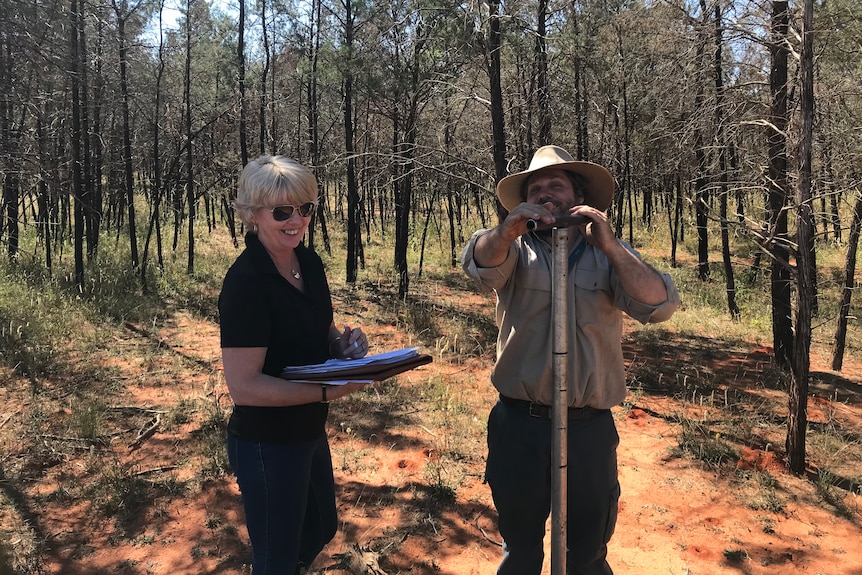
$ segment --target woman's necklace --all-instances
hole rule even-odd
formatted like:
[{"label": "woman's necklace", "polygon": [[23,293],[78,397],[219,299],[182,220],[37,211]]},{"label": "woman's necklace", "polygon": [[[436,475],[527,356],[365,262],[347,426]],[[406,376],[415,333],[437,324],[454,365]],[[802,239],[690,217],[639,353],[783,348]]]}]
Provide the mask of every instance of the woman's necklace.
[{"label": "woman's necklace", "polygon": [[301,272],[296,270],[299,266],[298,256],[294,252],[294,256],[293,258],[296,262],[295,268],[292,264],[290,271],[291,275],[297,280],[301,280],[302,278]]},{"label": "woman's necklace", "polygon": [[292,259],[296,259],[296,264],[287,263],[283,264],[277,263],[276,266],[282,274],[286,276],[286,270],[289,269],[289,273],[294,279],[298,281],[302,279],[301,271],[298,271],[299,265],[298,258],[290,258]]}]

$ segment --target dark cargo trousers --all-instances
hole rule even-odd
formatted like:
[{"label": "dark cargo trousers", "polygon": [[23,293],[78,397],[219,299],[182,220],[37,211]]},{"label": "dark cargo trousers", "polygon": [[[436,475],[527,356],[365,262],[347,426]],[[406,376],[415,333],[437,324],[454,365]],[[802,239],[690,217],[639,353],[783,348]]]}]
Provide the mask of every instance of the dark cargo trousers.
[{"label": "dark cargo trousers", "polygon": [[[497,575],[539,575],[542,568],[546,525],[551,509],[551,419],[533,416],[528,409],[499,401],[491,411],[488,422],[488,452],[486,475],[499,517],[499,529],[504,541],[504,557],[497,571]],[[615,528],[620,491],[617,473],[616,449],[619,439],[611,411],[594,411],[590,417],[568,420],[568,445],[567,574],[572,575],[612,575],[612,571],[606,560],[607,546]]]}]

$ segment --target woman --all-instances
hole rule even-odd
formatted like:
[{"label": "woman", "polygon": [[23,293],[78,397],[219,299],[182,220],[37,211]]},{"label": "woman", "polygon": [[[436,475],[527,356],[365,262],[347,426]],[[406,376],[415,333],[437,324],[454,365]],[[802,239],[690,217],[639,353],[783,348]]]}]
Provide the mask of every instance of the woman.
[{"label": "woman", "polygon": [[330,358],[360,358],[367,354],[368,342],[360,328],[339,330],[334,323],[330,292],[320,256],[301,243],[317,203],[317,184],[312,172],[295,161],[281,156],[263,156],[247,165],[240,176],[235,210],[247,227],[246,247],[226,274],[219,300],[222,356],[226,383],[235,405],[228,426],[228,456],[240,488],[253,555],[253,575],[303,573],[334,535],[337,523],[332,462],[325,430],[329,401],[359,390],[363,384],[330,386],[289,382],[278,377],[284,366],[321,363]]}]

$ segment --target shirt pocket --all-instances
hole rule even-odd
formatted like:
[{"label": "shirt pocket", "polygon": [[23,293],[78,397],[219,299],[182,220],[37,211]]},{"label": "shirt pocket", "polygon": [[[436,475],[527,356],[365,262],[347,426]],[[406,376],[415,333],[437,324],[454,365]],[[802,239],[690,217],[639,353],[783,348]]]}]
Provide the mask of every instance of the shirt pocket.
[{"label": "shirt pocket", "polygon": [[547,297],[549,297],[552,287],[551,276],[546,269],[522,267],[518,269],[517,278],[517,282],[522,289],[529,290],[535,290],[541,292],[548,292]]},{"label": "shirt pocket", "polygon": [[552,279],[547,269],[524,267],[519,267],[517,271],[510,302],[510,311],[514,320],[522,331],[520,335],[525,336],[530,333],[530,337],[546,337],[549,329],[550,316],[552,303]]},{"label": "shirt pocket", "polygon": [[610,285],[609,270],[596,268],[588,269],[581,268],[574,271],[574,284],[579,289],[593,291],[599,290],[610,294]]},{"label": "shirt pocket", "polygon": [[574,301],[576,308],[574,316],[578,324],[584,326],[604,322],[607,314],[614,312],[609,270],[597,268],[580,268],[573,271]]}]

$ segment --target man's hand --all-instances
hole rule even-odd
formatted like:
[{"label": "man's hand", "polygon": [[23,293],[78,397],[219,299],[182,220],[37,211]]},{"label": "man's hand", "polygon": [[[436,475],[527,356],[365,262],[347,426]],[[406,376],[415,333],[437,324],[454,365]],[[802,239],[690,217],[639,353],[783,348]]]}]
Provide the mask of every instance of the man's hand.
[{"label": "man's hand", "polygon": [[508,213],[506,219],[490,232],[483,235],[477,240],[474,250],[474,262],[480,267],[496,267],[505,261],[510,244],[522,235],[528,232],[527,220],[535,220],[550,224],[554,222],[554,217],[551,211],[555,206],[549,202],[544,204],[521,203]]},{"label": "man's hand", "polygon": [[590,222],[577,227],[589,243],[607,255],[613,250],[620,247],[616,237],[605,213],[587,205],[580,205],[573,207],[570,211],[570,215],[578,215],[587,218]]},{"label": "man's hand", "polygon": [[570,212],[588,218],[590,222],[580,227],[587,241],[592,245],[604,253],[616,270],[626,292],[636,300],[649,305],[657,305],[666,301],[668,296],[666,287],[660,275],[622,245],[615,236],[605,213],[585,205],[573,207]]},{"label": "man's hand", "polygon": [[555,206],[550,202],[542,204],[534,204],[525,202],[518,205],[509,213],[504,221],[500,224],[501,232],[501,236],[510,243],[522,235],[528,232],[527,222],[531,220],[548,224],[552,224],[555,218],[552,212]]}]

